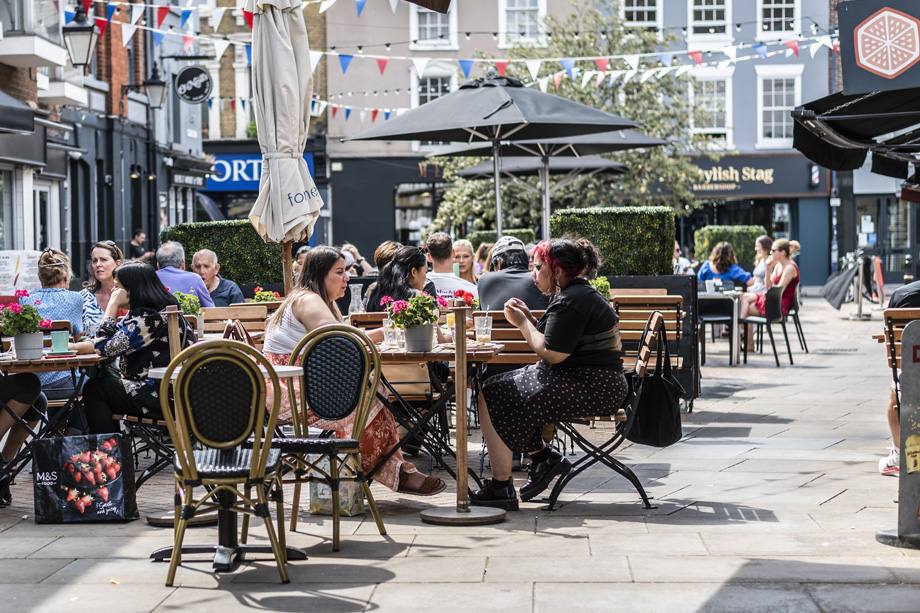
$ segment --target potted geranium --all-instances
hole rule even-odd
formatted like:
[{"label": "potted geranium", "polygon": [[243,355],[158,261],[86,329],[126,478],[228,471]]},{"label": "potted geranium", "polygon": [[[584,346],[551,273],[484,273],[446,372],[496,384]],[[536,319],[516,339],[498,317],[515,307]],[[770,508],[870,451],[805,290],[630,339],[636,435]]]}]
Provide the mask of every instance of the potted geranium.
[{"label": "potted geranium", "polygon": [[473,294],[461,289],[457,289],[453,295],[455,299],[459,299],[463,301],[467,307],[478,308],[479,306],[479,300],[475,298]]},{"label": "potted geranium", "polygon": [[[50,319],[42,319],[37,309],[32,305],[22,305],[18,302],[12,302],[5,305],[0,313],[0,325],[5,335],[14,337],[16,355],[17,359],[38,359],[42,358],[43,340],[42,330],[50,330],[52,323]],[[14,293],[16,298],[29,297],[29,293],[25,290],[18,290]],[[35,305],[40,305],[40,301],[35,301]]]},{"label": "potted geranium", "polygon": [[263,290],[262,286],[256,286],[254,289],[254,296],[251,302],[271,302],[280,301],[281,299],[279,292],[275,291]]},{"label": "potted geranium", "polygon": [[385,307],[389,317],[393,324],[405,330],[406,344],[406,351],[423,352],[430,351],[433,344],[433,330],[432,326],[437,320],[437,307],[447,308],[447,301],[440,297],[436,299],[427,293],[421,292],[409,300],[395,300],[389,296],[384,296],[380,302],[381,306]]},{"label": "potted geranium", "polygon": [[195,330],[203,330],[204,323],[203,320],[203,313],[199,299],[193,289],[188,293],[178,292],[174,292],[174,295],[177,299],[183,314],[188,321],[194,326]]}]

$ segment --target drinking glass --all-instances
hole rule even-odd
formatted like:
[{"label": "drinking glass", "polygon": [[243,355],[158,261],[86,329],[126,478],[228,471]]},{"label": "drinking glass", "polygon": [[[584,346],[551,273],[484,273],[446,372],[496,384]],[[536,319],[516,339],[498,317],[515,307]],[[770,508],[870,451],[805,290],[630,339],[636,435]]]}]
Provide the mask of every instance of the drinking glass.
[{"label": "drinking glass", "polygon": [[382,322],[383,329],[384,333],[384,345],[389,347],[393,347],[397,345],[396,335],[394,334],[395,330],[392,324],[392,321],[388,318],[384,318]]},{"label": "drinking glass", "polygon": [[476,338],[477,341],[483,343],[489,343],[491,339],[492,318],[489,316],[478,316],[474,318]]},{"label": "drinking glass", "polygon": [[705,281],[706,291],[707,294],[711,294],[715,293],[715,280],[710,279]]},{"label": "drinking glass", "polygon": [[395,327],[392,331],[396,342],[396,346],[401,350],[405,350],[406,348],[405,330],[403,328]]},{"label": "drinking glass", "polygon": [[52,331],[50,335],[52,343],[52,350],[56,353],[62,353],[68,351],[68,344],[70,336],[70,333],[65,330],[59,331]]}]

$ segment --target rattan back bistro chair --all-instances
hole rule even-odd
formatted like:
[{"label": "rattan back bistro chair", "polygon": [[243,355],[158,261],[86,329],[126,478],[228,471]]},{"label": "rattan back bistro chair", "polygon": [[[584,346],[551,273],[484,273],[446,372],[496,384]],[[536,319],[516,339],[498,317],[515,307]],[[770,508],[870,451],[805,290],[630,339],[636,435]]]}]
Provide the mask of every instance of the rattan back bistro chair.
[{"label": "rattan back bistro chair", "polygon": [[[280,387],[273,367],[260,353],[247,345],[236,341],[216,340],[194,345],[179,353],[170,363],[160,385],[161,406],[175,449],[175,476],[176,500],[173,547],[166,585],[172,585],[177,567],[181,562],[182,545],[187,523],[197,513],[211,511],[244,513],[244,526],[249,514],[263,519],[282,583],[288,582],[284,536],[280,451],[270,447],[270,433],[274,431],[278,414]],[[277,505],[278,531],[274,529],[268,503],[269,489]],[[266,381],[273,385],[274,401],[270,407],[266,407]],[[169,384],[175,370],[180,369],[173,384],[174,408],[170,404]],[[208,490],[195,500],[194,488],[203,486]]]},{"label": "rattan back bistro chair", "polygon": [[[294,485],[290,530],[296,529],[302,483],[314,481],[328,485],[331,491],[333,514],[333,551],[339,551],[340,524],[339,483],[344,480],[360,483],[380,534],[385,535],[386,531],[362,467],[359,445],[381,378],[380,358],[374,344],[364,332],[348,325],[336,324],[314,330],[301,339],[291,354],[290,365],[299,364],[305,372],[300,379],[299,410],[292,411],[293,438],[275,439],[273,445],[282,450],[285,464],[289,469],[283,481]],[[336,421],[353,417],[353,428],[349,439],[309,437],[307,409],[322,420]],[[292,407],[296,399],[291,398]]]}]

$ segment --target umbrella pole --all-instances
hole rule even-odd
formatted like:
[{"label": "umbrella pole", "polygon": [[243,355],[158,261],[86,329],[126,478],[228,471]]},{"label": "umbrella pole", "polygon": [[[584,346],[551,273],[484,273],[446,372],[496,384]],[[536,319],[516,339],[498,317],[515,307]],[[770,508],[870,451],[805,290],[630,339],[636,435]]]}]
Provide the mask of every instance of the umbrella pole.
[{"label": "umbrella pole", "polygon": [[500,176],[500,140],[494,139],[492,145],[494,180],[496,211],[496,240],[502,236],[502,208],[500,188],[501,181]]},{"label": "umbrella pole", "polygon": [[284,241],[282,244],[282,258],[283,270],[284,288],[285,298],[291,294],[293,287],[292,247],[292,243],[289,241]]},{"label": "umbrella pole", "polygon": [[549,169],[549,157],[546,155],[542,155],[542,167],[540,170],[542,208],[542,240],[549,240],[550,236],[550,224],[549,220],[551,211],[550,202]]}]

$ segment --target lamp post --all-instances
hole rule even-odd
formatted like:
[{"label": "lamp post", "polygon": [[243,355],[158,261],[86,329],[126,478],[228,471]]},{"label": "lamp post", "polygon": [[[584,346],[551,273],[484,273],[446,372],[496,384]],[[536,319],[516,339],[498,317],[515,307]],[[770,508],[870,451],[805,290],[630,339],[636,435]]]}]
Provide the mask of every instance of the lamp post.
[{"label": "lamp post", "polygon": [[127,85],[122,85],[123,94],[123,98],[126,96],[128,91],[137,90],[143,88],[147,96],[150,108],[157,109],[162,108],[166,101],[168,90],[168,83],[163,80],[160,75],[157,64],[154,63],[150,78],[146,80],[141,84]]},{"label": "lamp post", "polygon": [[87,20],[85,10],[82,3],[77,4],[75,16],[70,25],[63,26],[63,36],[71,64],[76,67],[89,65],[91,63],[100,32],[95,23],[95,18],[91,22]]}]

